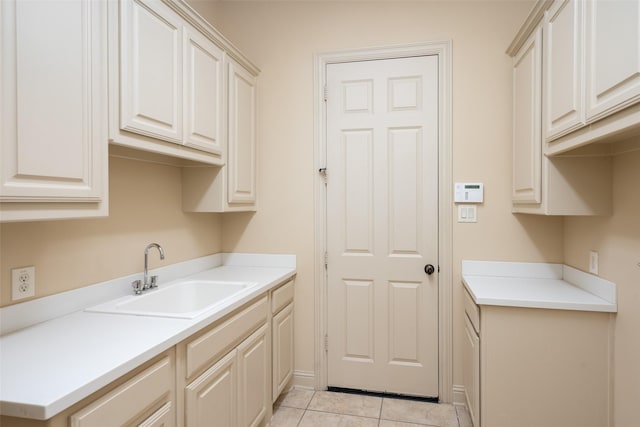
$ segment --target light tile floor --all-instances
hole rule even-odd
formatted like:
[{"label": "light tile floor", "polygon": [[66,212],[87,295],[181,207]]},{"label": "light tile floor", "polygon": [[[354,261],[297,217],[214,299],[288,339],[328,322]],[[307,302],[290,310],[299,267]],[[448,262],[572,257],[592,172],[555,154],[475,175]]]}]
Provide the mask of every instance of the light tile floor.
[{"label": "light tile floor", "polygon": [[424,427],[472,427],[468,413],[465,408],[446,404],[438,404],[418,401],[322,391],[318,392],[301,389],[291,389],[276,401],[270,427]]}]

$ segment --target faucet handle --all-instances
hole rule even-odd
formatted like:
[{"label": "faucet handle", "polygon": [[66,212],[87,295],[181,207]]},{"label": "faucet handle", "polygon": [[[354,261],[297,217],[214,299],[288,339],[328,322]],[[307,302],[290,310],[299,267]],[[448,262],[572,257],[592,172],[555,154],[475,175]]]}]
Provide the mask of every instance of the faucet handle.
[{"label": "faucet handle", "polygon": [[158,286],[157,282],[158,276],[156,275],[154,275],[150,277],[150,282],[149,287],[152,288],[157,288]]},{"label": "faucet handle", "polygon": [[131,282],[131,284],[134,290],[134,292],[136,295],[140,295],[142,293],[143,289],[142,280],[138,279]]}]

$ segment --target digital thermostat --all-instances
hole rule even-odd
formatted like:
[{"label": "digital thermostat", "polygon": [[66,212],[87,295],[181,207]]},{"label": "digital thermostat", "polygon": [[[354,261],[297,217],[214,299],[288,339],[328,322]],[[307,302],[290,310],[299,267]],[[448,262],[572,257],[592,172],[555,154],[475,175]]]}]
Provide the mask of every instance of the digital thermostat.
[{"label": "digital thermostat", "polygon": [[483,183],[454,183],[454,202],[459,203],[483,203],[483,198],[484,188]]}]

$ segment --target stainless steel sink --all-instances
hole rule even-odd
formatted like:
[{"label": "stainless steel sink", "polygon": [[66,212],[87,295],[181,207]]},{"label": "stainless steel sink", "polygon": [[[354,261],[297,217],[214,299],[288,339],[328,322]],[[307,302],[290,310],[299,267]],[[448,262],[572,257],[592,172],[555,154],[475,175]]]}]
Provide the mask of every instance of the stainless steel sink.
[{"label": "stainless steel sink", "polygon": [[256,284],[251,282],[213,281],[209,280],[187,280],[148,291],[141,295],[132,295],[121,298],[86,309],[85,311],[96,312],[150,316],[185,318],[193,318],[216,306],[221,304]]}]

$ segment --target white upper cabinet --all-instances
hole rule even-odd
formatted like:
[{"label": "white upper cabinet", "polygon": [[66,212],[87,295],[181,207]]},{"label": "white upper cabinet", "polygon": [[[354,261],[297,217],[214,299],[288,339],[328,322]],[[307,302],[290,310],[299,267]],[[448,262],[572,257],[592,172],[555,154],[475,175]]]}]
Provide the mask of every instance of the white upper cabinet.
[{"label": "white upper cabinet", "polygon": [[640,1],[590,1],[584,3],[586,7],[586,61],[588,82],[587,93],[587,119],[591,122],[639,101],[640,101]]},{"label": "white upper cabinet", "polygon": [[229,143],[228,166],[228,201],[230,205],[237,204],[254,205],[256,201],[256,184],[255,169],[256,155],[255,114],[256,92],[256,78],[234,61],[230,60],[228,69],[229,77]]},{"label": "white upper cabinet", "polygon": [[640,1],[607,1],[557,0],[550,2],[540,0],[534,8],[527,21],[529,26],[542,16],[540,9],[544,12],[543,24],[544,31],[543,57],[544,61],[543,84],[543,131],[546,155],[556,155],[595,142],[614,142],[621,138],[616,135],[631,135],[640,129],[640,86]]},{"label": "white upper cabinet", "polygon": [[174,12],[160,2],[146,2],[141,0],[121,1],[120,14],[120,57],[121,61],[120,100],[120,129],[176,143],[182,143],[182,22]]},{"label": "white upper cabinet", "polygon": [[0,2],[1,36],[0,89],[2,102],[0,110],[1,130],[0,221],[12,221],[107,216],[108,155],[107,144],[106,3],[88,0],[42,1],[24,1],[4,0]]},{"label": "white upper cabinet", "polygon": [[544,154],[543,140],[567,134],[584,125],[583,89],[580,44],[582,2],[555,1],[549,10],[545,10],[546,3],[538,3],[532,13],[537,13],[537,19],[527,20],[531,27],[520,33],[508,51],[513,58],[513,167],[512,196],[513,212],[548,215],[609,215],[611,211],[611,159],[607,157],[549,157]]},{"label": "white upper cabinet", "polygon": [[109,17],[114,24],[109,26],[110,90],[110,117],[109,136],[113,144],[183,160],[174,163],[181,165],[194,163],[223,166],[226,160],[226,142],[225,79],[224,61],[228,50],[241,57],[227,41],[183,2],[173,2],[157,0],[120,0],[109,2]]},{"label": "white upper cabinet", "polygon": [[541,200],[541,165],[542,155],[541,132],[541,103],[542,41],[542,29],[540,28],[529,37],[513,60],[513,188],[512,198],[515,203],[528,203],[539,204]]},{"label": "white upper cabinet", "polygon": [[255,211],[257,207],[256,170],[256,127],[255,123],[257,70],[245,66],[226,55],[225,59],[227,96],[225,100],[227,138],[227,161],[225,166],[221,168],[185,167],[182,170],[183,200],[183,210],[187,212],[216,212]]},{"label": "white upper cabinet", "polygon": [[583,43],[583,1],[560,0],[554,3],[545,15],[544,31],[543,112],[545,141],[549,141],[574,130],[584,125],[584,73],[582,49]]},{"label": "white upper cabinet", "polygon": [[223,103],[224,98],[223,69],[224,51],[200,33],[190,27],[184,27],[184,70],[183,91],[185,99],[184,106],[184,125],[185,131],[184,140],[186,145],[194,147],[220,155],[224,152],[225,140],[225,118],[224,113],[226,109]]}]

